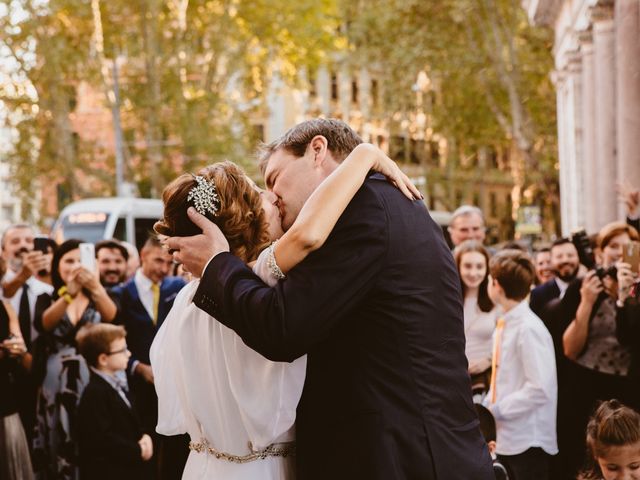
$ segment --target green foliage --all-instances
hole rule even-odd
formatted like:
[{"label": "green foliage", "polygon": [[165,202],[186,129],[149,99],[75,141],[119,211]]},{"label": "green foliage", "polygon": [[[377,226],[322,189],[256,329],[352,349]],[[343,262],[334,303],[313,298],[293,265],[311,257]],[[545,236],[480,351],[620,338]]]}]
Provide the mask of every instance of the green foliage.
[{"label": "green foliage", "polygon": [[462,150],[473,150],[483,146],[497,146],[508,150],[513,144],[520,155],[522,176],[514,169],[514,182],[524,190],[531,189],[534,198],[557,203],[555,96],[549,75],[553,67],[551,51],[552,31],[531,27],[520,4],[511,0],[353,0],[341,0],[349,19],[349,37],[353,50],[359,52],[358,62],[378,66],[378,72],[393,89],[385,98],[385,110],[401,112],[415,110],[415,97],[410,90],[420,70],[427,71],[437,96],[430,108],[434,131],[442,133]]},{"label": "green foliage", "polygon": [[264,108],[265,93],[275,64],[285,78],[294,79],[301,68],[318,66],[326,50],[335,50],[339,20],[333,0],[256,0],[101,0],[0,0],[0,54],[17,67],[8,71],[10,81],[0,85],[0,100],[10,112],[6,125],[15,133],[16,142],[7,157],[25,200],[33,199],[38,187],[34,180],[61,183],[71,198],[113,193],[114,156],[75,137],[69,118],[75,107],[75,91],[82,83],[90,86],[92,92],[101,96],[105,108],[112,108],[113,64],[119,58],[120,109],[126,141],[126,179],[135,182],[143,195],[157,195],[178,170],[191,170],[205,164],[226,159],[246,164],[256,139],[250,123]]}]

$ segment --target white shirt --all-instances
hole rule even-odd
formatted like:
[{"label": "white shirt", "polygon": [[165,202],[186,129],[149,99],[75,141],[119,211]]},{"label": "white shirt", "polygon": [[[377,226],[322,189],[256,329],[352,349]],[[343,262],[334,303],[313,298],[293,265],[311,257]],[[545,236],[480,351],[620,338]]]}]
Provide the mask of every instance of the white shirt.
[{"label": "white shirt", "polygon": [[154,319],[153,296],[153,292],[151,288],[153,284],[151,280],[142,273],[141,269],[138,269],[135,274],[134,278],[134,282],[141,302],[148,314],[151,319]]},{"label": "white shirt", "polygon": [[[180,291],[171,310],[159,330],[152,344],[150,355],[158,398],[158,423],[155,431],[164,435],[189,434],[193,443],[206,442],[216,450],[235,455],[249,455],[249,441],[255,450],[262,450],[270,444],[293,441],[295,437],[294,426],[296,410],[303,388],[306,371],[306,355],[290,363],[269,361],[246,345],[236,333],[194,305],[192,301],[200,280],[193,280]],[[228,480],[285,480],[295,478],[294,457],[270,457],[245,463],[234,463],[207,453],[191,451],[182,476],[183,480],[223,479]],[[269,285],[274,286],[278,281],[270,276],[266,254],[264,250],[252,269]]]},{"label": "white shirt", "polygon": [[[39,280],[32,276],[25,282],[28,286],[27,296],[29,301],[31,324],[31,339],[33,343],[38,336],[38,332],[34,326],[35,306],[37,297],[45,293],[52,296],[53,291],[53,287]],[[2,292],[2,299],[10,303],[15,311],[16,315],[19,315],[20,303],[23,291],[23,287],[20,287],[12,297],[7,297]],[[14,279],[18,273],[8,268],[6,274],[5,272],[4,280],[8,282]]]},{"label": "white shirt", "polygon": [[477,297],[467,297],[464,302],[464,328],[466,341],[465,352],[469,363],[471,364],[486,359],[491,359],[492,355],[492,339],[496,324],[499,309],[495,307],[489,312],[483,312],[479,307]]},{"label": "white shirt", "polygon": [[559,299],[560,298],[561,300],[564,296],[569,285],[570,284],[556,277],[554,279],[560,291]]},{"label": "white shirt", "polygon": [[501,350],[496,380],[496,403],[491,405],[492,390],[489,391],[484,403],[492,412],[496,421],[497,439],[497,454],[512,455],[520,454],[533,447],[539,447],[552,456],[558,452],[556,430],[557,385],[554,347],[551,336],[542,322],[530,309],[527,302],[523,301],[503,316],[505,323],[502,333]]}]

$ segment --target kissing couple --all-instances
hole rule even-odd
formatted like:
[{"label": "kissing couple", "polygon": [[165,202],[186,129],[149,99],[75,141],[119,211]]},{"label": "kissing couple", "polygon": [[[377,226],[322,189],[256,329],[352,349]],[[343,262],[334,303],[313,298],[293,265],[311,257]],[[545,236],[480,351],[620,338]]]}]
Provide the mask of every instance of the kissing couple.
[{"label": "kissing couple", "polygon": [[206,167],[196,175],[183,174],[163,191],[164,217],[154,226],[174,255],[196,278],[180,292],[151,349],[151,360],[159,402],[158,433],[169,435],[188,433],[192,441],[183,479],[263,480],[390,479],[494,479],[491,460],[479,430],[464,351],[462,299],[456,268],[439,226],[431,219],[418,191],[392,160],[374,146],[364,143],[346,123],[329,119],[314,119],[297,125],[263,149],[260,162],[267,190],[259,189],[236,165],[226,162]]}]

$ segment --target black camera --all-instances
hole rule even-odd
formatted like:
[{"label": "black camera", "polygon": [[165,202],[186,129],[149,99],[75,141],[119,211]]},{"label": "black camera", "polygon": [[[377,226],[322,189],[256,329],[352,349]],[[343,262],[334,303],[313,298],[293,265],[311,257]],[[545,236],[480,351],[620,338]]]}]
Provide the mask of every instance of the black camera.
[{"label": "black camera", "polygon": [[571,236],[571,240],[577,250],[580,262],[589,270],[595,270],[596,274],[601,280],[608,276],[615,280],[617,277],[617,269],[614,265],[607,268],[597,265],[594,252],[589,239],[584,228],[573,232]]}]

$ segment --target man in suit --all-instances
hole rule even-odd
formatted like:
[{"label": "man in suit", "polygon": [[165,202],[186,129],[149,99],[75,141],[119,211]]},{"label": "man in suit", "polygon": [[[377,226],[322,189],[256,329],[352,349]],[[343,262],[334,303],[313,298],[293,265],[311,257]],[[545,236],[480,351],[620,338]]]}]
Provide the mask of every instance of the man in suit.
[{"label": "man in suit", "polygon": [[545,307],[554,299],[563,297],[570,283],[577,277],[579,270],[579,258],[577,250],[573,243],[567,238],[560,238],[553,243],[551,247],[551,267],[555,277],[533,289],[530,298],[530,309],[547,324],[546,318]]},{"label": "man in suit", "polygon": [[[151,236],[144,245],[141,251],[141,266],[136,272],[134,277],[121,286],[114,289],[115,293],[119,300],[119,321],[126,328],[129,347],[132,354],[129,363],[130,384],[134,398],[134,402],[144,428],[154,432],[157,421],[157,399],[149,356],[150,347],[157,332],[169,312],[178,293],[185,283],[182,278],[168,276],[173,264],[172,258],[162,246],[156,237]],[[161,478],[179,478],[188,454],[187,441],[181,436],[176,447],[172,446],[175,441],[174,437],[156,437],[160,443],[158,450]]]},{"label": "man in suit", "polygon": [[[381,176],[371,175],[349,204],[325,244],[288,273],[287,278],[272,289],[265,285],[237,258],[228,253],[228,244],[216,226],[190,209],[190,217],[203,229],[204,235],[168,239],[168,244],[191,272],[203,278],[193,302],[221,322],[236,331],[247,345],[273,361],[291,361],[307,353],[307,376],[296,419],[298,479],[493,479],[491,460],[479,430],[465,358],[460,282],[453,259],[440,230],[421,202],[411,202]],[[266,185],[277,195],[284,229],[290,227],[308,197],[361,140],[346,124],[335,120],[316,119],[299,124],[265,149],[264,161]]]}]

